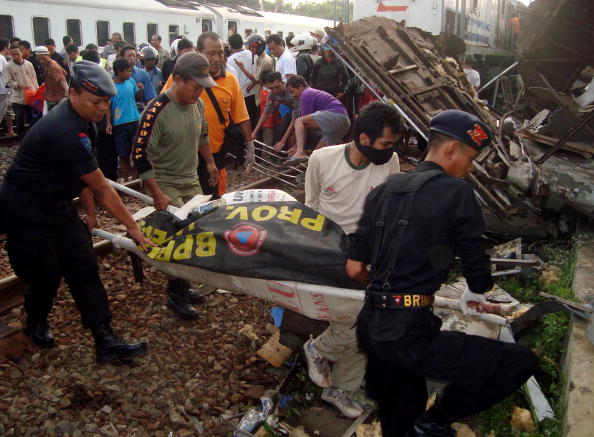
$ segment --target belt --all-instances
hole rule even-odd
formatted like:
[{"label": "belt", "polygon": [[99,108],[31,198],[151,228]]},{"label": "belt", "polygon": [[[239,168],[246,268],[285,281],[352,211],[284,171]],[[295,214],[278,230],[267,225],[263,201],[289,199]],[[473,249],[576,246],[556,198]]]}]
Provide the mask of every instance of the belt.
[{"label": "belt", "polygon": [[434,301],[434,295],[403,293],[386,293],[368,292],[366,295],[366,299],[374,308],[387,309],[424,309],[431,308]]}]

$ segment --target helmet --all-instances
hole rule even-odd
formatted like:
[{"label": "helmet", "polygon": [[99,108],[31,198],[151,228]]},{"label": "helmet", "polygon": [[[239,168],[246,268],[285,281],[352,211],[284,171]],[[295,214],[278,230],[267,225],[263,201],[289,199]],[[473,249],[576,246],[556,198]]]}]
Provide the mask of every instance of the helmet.
[{"label": "helmet", "polygon": [[299,33],[291,40],[291,44],[295,45],[295,49],[299,51],[306,50],[311,50],[315,43],[314,38],[310,34],[306,33]]},{"label": "helmet", "polygon": [[254,47],[256,48],[256,54],[261,55],[264,50],[266,46],[266,41],[264,37],[258,34],[252,34],[246,39],[244,44],[249,48]]}]

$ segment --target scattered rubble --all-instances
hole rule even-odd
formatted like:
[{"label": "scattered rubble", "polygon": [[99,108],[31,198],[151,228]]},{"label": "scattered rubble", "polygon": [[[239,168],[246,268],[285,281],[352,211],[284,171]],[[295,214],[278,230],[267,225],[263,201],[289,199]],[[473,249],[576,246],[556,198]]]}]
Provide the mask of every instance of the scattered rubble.
[{"label": "scattered rubble", "polygon": [[[394,104],[408,122],[411,129],[420,139],[427,139],[429,119],[444,109],[459,109],[474,113],[488,125],[494,137],[494,147],[479,154],[475,161],[475,172],[468,176],[484,209],[488,230],[495,233],[537,239],[552,237],[571,231],[562,216],[568,207],[587,217],[594,217],[594,165],[591,159],[594,154],[594,109],[586,96],[594,97],[594,90],[582,91],[592,81],[594,52],[589,25],[592,21],[593,8],[584,0],[571,5],[566,1],[537,0],[533,16],[524,31],[526,38],[521,43],[519,67],[525,83],[524,92],[506,114],[500,114],[480,103],[457,62],[440,54],[442,39],[382,17],[370,17],[326,30],[336,42],[333,49],[351,72],[357,76],[372,94]],[[574,23],[583,36],[575,47]]]},{"label": "scattered rubble", "polygon": [[514,435],[519,436],[521,432],[525,432],[532,433],[535,431],[535,426],[533,421],[532,416],[529,410],[523,409],[518,407],[514,407],[512,411],[511,418],[511,429]]}]

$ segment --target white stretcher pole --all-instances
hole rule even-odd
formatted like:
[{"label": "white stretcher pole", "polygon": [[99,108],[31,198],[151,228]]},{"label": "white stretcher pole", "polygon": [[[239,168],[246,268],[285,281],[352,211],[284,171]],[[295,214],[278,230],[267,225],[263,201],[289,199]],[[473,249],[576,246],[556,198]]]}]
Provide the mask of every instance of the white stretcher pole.
[{"label": "white stretcher pole", "polygon": [[95,236],[107,240],[116,245],[134,253],[139,254],[143,253],[137,248],[135,241],[127,237],[111,233],[107,231],[100,229],[95,228],[90,232]]},{"label": "white stretcher pole", "polygon": [[128,195],[144,202],[152,206],[154,202],[152,198],[149,196],[137,191],[116,182],[108,179],[108,182],[115,190]]}]

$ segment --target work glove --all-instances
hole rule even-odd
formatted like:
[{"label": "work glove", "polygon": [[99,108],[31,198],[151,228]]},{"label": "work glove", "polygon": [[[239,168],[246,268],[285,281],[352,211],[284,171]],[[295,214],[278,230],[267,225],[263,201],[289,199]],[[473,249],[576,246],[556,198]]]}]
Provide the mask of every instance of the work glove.
[{"label": "work glove", "polygon": [[246,153],[244,166],[245,172],[245,174],[247,174],[251,171],[254,166],[255,162],[255,149],[254,142],[252,141],[248,141],[244,143]]},{"label": "work glove", "polygon": [[466,315],[477,315],[480,313],[476,309],[468,307],[468,302],[486,303],[486,298],[483,294],[479,294],[471,292],[468,286],[461,297],[460,301],[461,311]]}]

